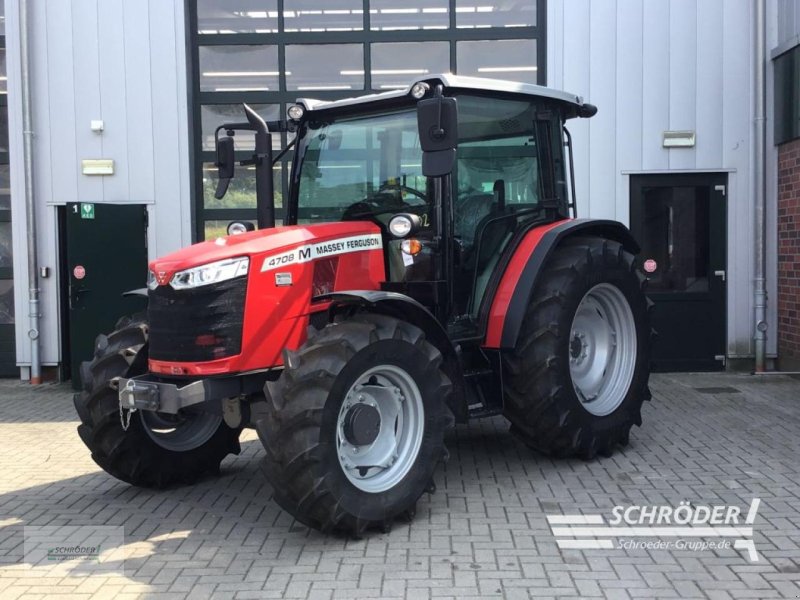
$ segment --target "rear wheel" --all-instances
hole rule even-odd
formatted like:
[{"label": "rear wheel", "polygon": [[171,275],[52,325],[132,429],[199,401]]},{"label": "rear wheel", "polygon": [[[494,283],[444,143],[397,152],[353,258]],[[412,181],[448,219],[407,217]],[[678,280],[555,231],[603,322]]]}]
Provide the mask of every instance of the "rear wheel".
[{"label": "rear wheel", "polygon": [[114,333],[97,337],[94,360],[81,364],[82,391],[74,395],[74,404],[81,420],[78,430],[80,437],[91,451],[93,460],[108,473],[125,482],[144,487],[163,487],[176,483],[193,483],[208,473],[217,474],[222,459],[230,453],[239,454],[239,430],[229,428],[219,416],[207,413],[183,411],[176,415],[141,410],[131,414],[126,411],[120,415],[116,380],[143,374],[147,372],[148,340],[147,320],[143,315],[120,319]]},{"label": "rear wheel", "polygon": [[370,314],[358,314],[317,331],[312,329],[308,341],[295,353],[286,352],[284,372],[278,381],[266,384],[266,409],[256,420],[256,427],[266,451],[265,470],[278,504],[300,522],[323,531],[341,531],[356,535],[371,527],[387,528],[395,517],[413,515],[417,499],[427,490],[432,490],[434,469],[445,455],[444,430],[453,420],[447,404],[452,385],[444,372],[442,354],[426,340],[421,329],[392,317]]},{"label": "rear wheel", "polygon": [[555,250],[541,275],[525,317],[516,348],[505,358],[506,380],[505,412],[514,430],[530,446],[552,455],[591,458],[597,454],[610,455],[617,445],[628,445],[630,427],[641,424],[641,404],[651,396],[648,388],[650,331],[648,300],[643,291],[645,279],[636,267],[634,257],[617,242],[605,238],[570,238]]}]

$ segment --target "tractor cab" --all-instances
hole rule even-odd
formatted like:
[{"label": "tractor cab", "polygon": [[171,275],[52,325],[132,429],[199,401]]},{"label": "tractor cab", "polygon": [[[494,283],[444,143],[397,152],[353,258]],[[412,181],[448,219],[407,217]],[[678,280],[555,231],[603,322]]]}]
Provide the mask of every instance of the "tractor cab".
[{"label": "tractor cab", "polygon": [[[538,86],[456,76],[447,74],[415,82],[402,90],[330,102],[301,98],[288,110],[288,127],[297,134],[285,224],[300,225],[346,221],[368,221],[379,226],[384,239],[386,277],[380,288],[413,297],[446,324],[451,338],[475,338],[484,333],[488,317],[487,290],[498,286],[500,269],[515,236],[522,236],[531,226],[567,218],[574,204],[566,182],[572,178],[566,153],[570,150],[564,124],[569,117],[594,115],[594,107],[571,95]],[[230,161],[219,164],[222,183],[234,173]],[[221,138],[218,156],[234,156],[226,151],[229,138]],[[270,206],[259,208],[259,214],[269,214]],[[272,197],[266,193],[264,202],[271,205]]]}]

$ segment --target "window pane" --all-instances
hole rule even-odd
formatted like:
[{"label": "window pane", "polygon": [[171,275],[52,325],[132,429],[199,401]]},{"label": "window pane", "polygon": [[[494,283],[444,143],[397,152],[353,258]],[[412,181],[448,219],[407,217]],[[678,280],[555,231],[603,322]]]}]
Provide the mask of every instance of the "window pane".
[{"label": "window pane", "polygon": [[0,210],[10,210],[10,180],[9,165],[0,165]]},{"label": "window pane", "polygon": [[363,46],[359,44],[329,44],[327,45],[286,45],[286,77],[288,90],[308,91],[315,90],[337,90],[364,89],[363,58]]},{"label": "window pane", "polygon": [[710,209],[709,186],[691,187],[644,187],[643,192],[643,236],[641,257],[654,261],[654,270],[648,274],[648,292],[707,293],[709,288],[709,235]]},{"label": "window pane", "polygon": [[[230,181],[228,189],[224,197],[218,200],[214,197],[218,181],[217,172],[217,167],[212,163],[203,163],[203,184],[204,206],[209,209],[256,208],[256,195],[255,166],[236,166],[234,178]],[[277,164],[273,169],[273,183],[275,191],[275,207],[283,207],[283,197],[281,189],[281,165]]]},{"label": "window pane", "polygon": [[0,152],[8,152],[8,110],[7,106],[0,106]]},{"label": "window pane", "polygon": [[525,83],[537,83],[537,61],[536,40],[487,40],[485,41],[462,41],[457,43],[457,57],[458,73],[462,75],[475,75],[485,77],[518,81]]},{"label": "window pane", "polygon": [[[201,105],[202,146],[204,150],[215,151],[214,140],[214,132],[217,127],[227,122],[245,122],[246,118],[241,104],[221,104],[217,105]],[[254,137],[250,131],[237,132],[235,139],[235,150],[254,150]],[[280,119],[280,105],[250,105],[267,121]],[[275,134],[273,138],[273,149],[279,149],[281,143],[279,135]]]},{"label": "window pane", "polygon": [[5,324],[14,324],[14,310],[13,287],[13,281],[9,280],[0,281],[0,325]]},{"label": "window pane", "polygon": [[200,91],[275,91],[279,89],[278,51],[277,46],[203,46],[199,47]]},{"label": "window pane", "polygon": [[13,253],[12,249],[11,226],[11,222],[0,222],[0,268],[12,268],[12,263]]},{"label": "window pane", "polygon": [[428,42],[424,43],[414,42],[408,43],[376,43],[371,45],[371,64],[372,85],[374,89],[388,89],[405,87],[415,78],[421,75],[450,72],[449,42]]},{"label": "window pane", "polygon": [[521,2],[517,0],[494,0],[490,4],[484,0],[456,0],[456,22],[458,28],[516,27],[531,26],[536,26],[536,2],[532,0]]},{"label": "window pane", "polygon": [[197,0],[198,32],[212,34],[221,33],[225,34],[240,33],[278,33],[278,23],[277,0]]},{"label": "window pane", "polygon": [[5,48],[0,48],[0,95],[7,95],[7,73],[6,56],[6,52]]},{"label": "window pane", "polygon": [[[476,316],[496,261],[524,220],[533,218],[535,213],[522,211],[536,207],[540,197],[537,138],[534,128],[535,105],[529,101],[504,100],[469,96],[459,96],[459,139],[455,187],[457,191],[454,208],[454,233],[460,239],[463,255],[472,258],[461,267],[467,271],[456,277],[456,302],[461,310]],[[498,217],[519,213],[516,220]],[[460,303],[470,298],[467,304]]]},{"label": "window pane", "polygon": [[352,31],[358,31],[363,30],[363,4],[361,0],[284,0],[284,32],[297,32]]},{"label": "window pane", "polygon": [[[206,220],[204,223],[204,240],[213,240],[217,238],[227,236],[227,226],[234,220]],[[236,219],[240,222],[249,222],[257,227],[257,223],[255,219],[249,220]]]},{"label": "window pane", "polygon": [[774,59],[774,87],[775,109],[775,143],[782,143],[800,136],[800,45]]},{"label": "window pane", "polygon": [[422,215],[428,212],[426,180],[421,171],[421,156],[415,110],[398,113],[335,121],[314,130],[310,130],[304,140],[305,156],[299,182],[298,215],[301,222],[334,221],[374,212],[374,216],[387,221],[393,215],[392,211],[400,212],[404,209]]},{"label": "window pane", "polygon": [[449,0],[370,0],[370,25],[372,30],[404,30],[427,29],[447,29],[449,25]]}]

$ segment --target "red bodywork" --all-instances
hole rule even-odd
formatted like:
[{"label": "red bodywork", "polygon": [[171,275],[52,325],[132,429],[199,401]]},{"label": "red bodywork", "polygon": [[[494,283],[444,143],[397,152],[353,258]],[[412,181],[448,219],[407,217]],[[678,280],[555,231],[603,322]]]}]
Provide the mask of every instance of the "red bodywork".
[{"label": "red bodywork", "polygon": [[562,220],[537,227],[528,232],[516,249],[503,275],[490,308],[486,335],[483,346],[489,348],[500,348],[503,328],[511,299],[521,275],[537,246],[548,231],[563,224],[567,220]]},{"label": "red bodywork", "polygon": [[199,243],[151,262],[150,267],[160,285],[167,285],[176,272],[229,258],[250,256],[241,353],[237,355],[207,362],[170,362],[149,360],[150,372],[175,376],[208,376],[249,371],[282,365],[283,349],[295,350],[305,341],[309,315],[326,307],[325,303],[312,303],[312,297],[327,292],[350,290],[377,290],[385,279],[384,255],[379,227],[369,222],[337,222],[311,225],[285,226]]},{"label": "red bodywork", "polygon": [[[295,350],[304,343],[310,314],[327,308],[327,302],[312,303],[312,298],[325,293],[353,290],[378,290],[386,277],[384,255],[379,227],[369,222],[336,222],[320,224],[277,227],[267,231],[258,231],[197,244],[151,262],[150,267],[160,285],[167,285],[176,272],[220,260],[242,256],[250,257],[241,352],[237,355],[206,362],[169,362],[150,359],[150,372],[175,376],[209,376],[244,372],[283,365],[282,353],[284,349]],[[509,304],[521,275],[536,248],[546,233],[565,222],[558,221],[531,229],[516,249],[502,277],[490,309],[484,348],[499,348]],[[309,253],[318,248],[318,254]]]}]

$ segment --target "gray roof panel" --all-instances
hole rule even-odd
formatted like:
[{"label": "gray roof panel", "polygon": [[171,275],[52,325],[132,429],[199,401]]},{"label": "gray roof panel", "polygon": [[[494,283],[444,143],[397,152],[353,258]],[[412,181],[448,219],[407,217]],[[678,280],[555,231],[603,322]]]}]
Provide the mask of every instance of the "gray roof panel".
[{"label": "gray roof panel", "polygon": [[519,94],[553,99],[573,106],[577,109],[584,104],[582,97],[562,91],[532,84],[493,79],[454,75],[447,73],[416,79],[404,88],[385,92],[331,101],[326,101],[307,98],[298,98],[297,103],[303,105],[307,110],[312,111],[342,108],[404,97],[408,95],[413,85],[419,81],[429,82],[433,80],[439,80],[445,87],[449,88]]}]

